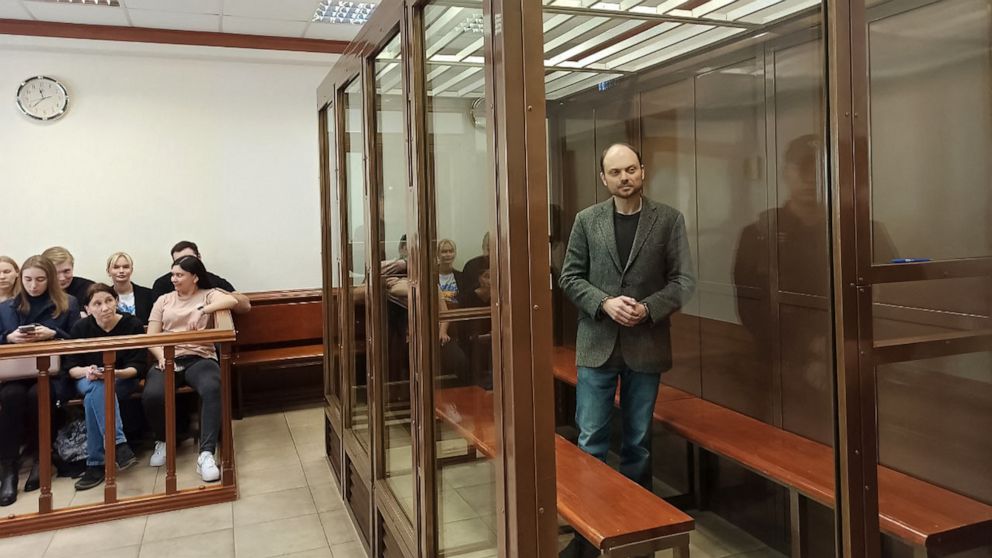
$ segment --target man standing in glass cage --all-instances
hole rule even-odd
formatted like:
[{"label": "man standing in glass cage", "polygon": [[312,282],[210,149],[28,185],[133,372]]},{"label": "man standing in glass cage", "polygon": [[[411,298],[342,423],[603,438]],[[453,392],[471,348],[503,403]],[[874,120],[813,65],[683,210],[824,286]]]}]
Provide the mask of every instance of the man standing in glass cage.
[{"label": "man standing in glass cage", "polygon": [[684,217],[677,209],[652,201],[641,195],[646,172],[639,153],[628,144],[613,144],[602,153],[600,178],[612,198],[579,212],[571,232],[559,282],[562,289],[579,311],[576,345],[577,360],[576,421],[579,431],[579,448],[605,462],[610,440],[610,425],[618,379],[620,384],[620,412],[622,423],[620,473],[651,490],[650,434],[654,404],[658,394],[661,374],[672,367],[670,316],[690,299],[695,285]]}]

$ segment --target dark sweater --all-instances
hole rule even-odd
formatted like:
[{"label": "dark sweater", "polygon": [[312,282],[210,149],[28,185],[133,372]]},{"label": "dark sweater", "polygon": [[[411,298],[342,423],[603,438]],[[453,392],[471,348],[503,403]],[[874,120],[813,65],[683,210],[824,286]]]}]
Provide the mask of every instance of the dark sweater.
[{"label": "dark sweater", "polygon": [[152,289],[132,283],[132,286],[135,298],[135,316],[140,320],[143,325],[147,326],[152,308],[158,297]]},{"label": "dark sweater", "polygon": [[[174,291],[175,288],[171,281],[171,271],[155,280],[152,289],[156,301],[158,297]],[[212,273],[208,272],[207,273],[211,288],[218,288],[230,293],[236,290],[230,282]]]},{"label": "dark sweater", "polygon": [[[86,339],[115,336],[144,334],[144,327],[138,318],[129,314],[122,314],[121,318],[115,327],[109,332],[103,330],[92,315],[80,320],[71,328],[71,339]],[[119,370],[132,367],[136,369],[139,377],[143,376],[147,368],[148,360],[147,349],[139,348],[128,350],[121,350],[116,352],[115,369]],[[103,366],[103,354],[99,352],[68,355],[62,360],[62,371],[67,374],[72,367]]]},{"label": "dark sweater", "polygon": [[29,297],[30,308],[27,314],[22,314],[19,309],[20,301],[19,296],[0,304],[0,343],[6,343],[8,335],[21,325],[38,324],[49,328],[55,331],[55,339],[65,339],[69,338],[72,326],[79,320],[80,310],[76,297],[68,296],[69,302],[67,310],[57,316],[53,316],[55,306],[47,293],[37,297]]},{"label": "dark sweater", "polygon": [[91,280],[78,276],[74,276],[68,287],[64,289],[66,293],[76,298],[80,305],[82,307],[82,302],[85,298],[86,293],[89,287],[95,283]]},{"label": "dark sweater", "polygon": [[640,211],[631,215],[626,215],[614,212],[615,233],[617,245],[618,254],[620,258],[621,265],[626,266],[632,249],[640,216]]}]

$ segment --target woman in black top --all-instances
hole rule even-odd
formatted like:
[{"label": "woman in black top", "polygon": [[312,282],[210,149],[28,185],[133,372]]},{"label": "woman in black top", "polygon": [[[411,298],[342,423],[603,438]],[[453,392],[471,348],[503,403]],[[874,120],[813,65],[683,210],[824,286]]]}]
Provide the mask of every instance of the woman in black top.
[{"label": "woman in black top", "polygon": [[[72,327],[79,318],[79,308],[76,299],[66,294],[59,285],[54,264],[47,258],[37,255],[27,259],[20,269],[21,288],[18,296],[0,305],[0,343],[26,343],[68,338]],[[37,453],[38,402],[37,379],[30,379],[0,383],[0,506],[11,505],[16,499],[19,450],[22,444],[26,445],[26,454],[34,456],[34,464],[25,486],[26,492],[39,488]],[[57,382],[53,382],[52,397],[61,390]]]},{"label": "woman in black top", "polygon": [[133,260],[126,252],[116,252],[108,258],[106,271],[113,282],[113,290],[116,291],[118,302],[118,310],[123,313],[132,314],[140,320],[143,326],[147,326],[151,310],[157,298],[152,289],[135,284],[131,280],[134,268]]},{"label": "woman in black top", "polygon": [[[87,446],[86,471],[75,485],[77,490],[87,490],[103,483],[105,456],[104,448],[105,414],[103,372],[103,354],[98,352],[66,356],[62,368],[73,379],[79,392],[83,397],[85,415]],[[84,303],[89,316],[77,322],[72,328],[71,335],[72,339],[81,339],[144,334],[144,327],[138,318],[130,314],[118,313],[118,295],[109,285],[97,283],[89,287],[85,296]],[[118,400],[127,398],[136,390],[140,377],[147,368],[147,351],[140,349],[116,351],[114,367],[116,394]],[[115,427],[116,463],[121,471],[136,463],[136,457],[128,445],[124,432],[119,403],[115,402]]]}]

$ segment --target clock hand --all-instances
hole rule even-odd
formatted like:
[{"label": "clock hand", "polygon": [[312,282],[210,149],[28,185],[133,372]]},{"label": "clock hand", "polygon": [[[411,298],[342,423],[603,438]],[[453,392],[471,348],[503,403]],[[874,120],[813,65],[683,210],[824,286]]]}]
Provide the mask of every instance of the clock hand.
[{"label": "clock hand", "polygon": [[32,108],[39,104],[41,102],[51,97],[52,96],[43,96],[43,97],[36,101],[31,105]]}]

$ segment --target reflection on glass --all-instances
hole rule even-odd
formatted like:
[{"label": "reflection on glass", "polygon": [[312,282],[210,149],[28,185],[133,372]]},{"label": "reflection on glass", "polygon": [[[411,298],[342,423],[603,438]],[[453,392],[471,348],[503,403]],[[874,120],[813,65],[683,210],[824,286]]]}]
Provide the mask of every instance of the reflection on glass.
[{"label": "reflection on glass", "polygon": [[[870,81],[872,211],[875,224],[874,263],[887,263],[894,258],[949,259],[992,255],[992,157],[992,102],[992,67],[989,62],[992,34],[990,0],[949,0],[897,6],[893,2],[869,11]],[[898,249],[894,254],[889,245],[890,241]]]},{"label": "reflection on glass", "polygon": [[[493,191],[487,145],[484,91],[485,74],[481,65],[483,48],[481,3],[479,8],[457,8],[429,5],[424,9],[427,83],[427,112],[429,184],[435,194],[434,217],[438,236],[433,239],[439,275],[433,279],[441,311],[438,369],[434,370],[436,412],[439,418],[436,428],[438,544],[442,555],[495,556],[497,547],[495,517],[496,493],[492,460],[497,454],[492,385],[492,345],[490,307],[491,300],[487,234],[492,212]],[[457,65],[439,64],[441,60],[468,62]],[[454,319],[451,312],[456,311],[465,319]]]},{"label": "reflection on glass", "polygon": [[410,380],[407,299],[408,284],[406,238],[407,230],[406,211],[408,206],[402,87],[402,67],[400,61],[400,38],[397,34],[376,57],[375,68],[376,81],[375,110],[377,160],[376,179],[379,191],[379,244],[375,258],[380,262],[381,294],[381,331],[377,332],[382,342],[383,398],[385,461],[386,480],[408,517],[414,518],[414,489],[411,426],[411,384]]},{"label": "reflection on glass", "polygon": [[[868,11],[871,123],[871,178],[874,263],[883,264],[895,258],[957,259],[992,256],[992,161],[992,92],[992,0],[945,0],[934,2],[877,2]],[[977,506],[992,504],[992,440],[985,425],[992,424],[992,354],[982,336],[992,328],[992,283],[987,276],[873,285],[873,321],[877,360],[876,375],[880,509],[887,501],[886,479],[900,477],[902,491],[927,492],[931,501],[967,518]],[[992,547],[987,538],[971,545],[958,544],[960,557],[992,556]],[[908,547],[895,537],[883,537],[883,557],[894,558],[907,555]]]},{"label": "reflection on glass", "polygon": [[348,265],[342,282],[351,289],[345,316],[353,323],[353,341],[348,363],[353,367],[349,397],[351,408],[351,427],[358,440],[368,450],[370,426],[366,360],[365,307],[366,289],[365,240],[367,236],[364,220],[364,151],[362,98],[363,94],[360,79],[356,79],[345,89],[343,102],[345,132],[342,136],[345,168],[346,194],[345,198],[347,218],[346,228]]},{"label": "reflection on glass", "polygon": [[340,398],[340,389],[339,378],[341,363],[341,356],[337,350],[341,342],[339,306],[341,302],[340,256],[340,209],[337,174],[336,117],[336,105],[330,104],[324,110],[324,118],[327,132],[326,155],[327,159],[326,166],[327,177],[326,184],[326,213],[328,237],[326,251],[322,256],[327,260],[330,274],[330,295],[325,301],[325,312],[331,325],[328,331],[330,356],[328,365],[325,371],[325,396],[329,403]]},{"label": "reflection on glass", "polygon": [[[640,149],[645,171],[644,196],[682,212],[697,281],[696,292],[671,319],[672,369],[661,376],[660,407],[693,432],[692,412],[711,411],[733,420],[764,422],[751,445],[771,444],[799,445],[820,456],[823,487],[829,491],[833,481],[832,337],[830,277],[829,194],[827,174],[825,67],[822,18],[815,2],[693,2],[690,11],[767,24],[768,40],[726,45],[716,53],[695,42],[668,43],[673,34],[694,33],[692,24],[666,29],[664,22],[629,31],[627,41],[596,49],[604,41],[589,31],[569,55],[561,49],[561,61],[632,60],[635,52],[652,50],[631,64],[682,56],[676,71],[659,66],[642,75],[572,91],[568,85],[551,87],[559,102],[549,105],[550,134],[558,136],[550,163],[561,211],[551,238],[568,238],[579,211],[610,197],[600,177],[600,152],[612,142],[625,142]],[[708,486],[709,510],[697,519],[697,525],[729,539],[740,536],[771,555],[790,552],[788,515],[783,518],[770,502],[788,503],[788,492],[776,478],[753,473],[757,463],[739,464],[719,456],[705,456],[700,473]],[[680,461],[684,458],[685,440],[657,427],[655,423],[652,483],[659,494],[688,486]],[[797,511],[806,532],[804,556],[833,555],[833,511],[803,498]],[[576,361],[575,305],[566,298],[561,323],[560,363]],[[586,78],[560,69],[545,76],[552,82],[582,84]],[[736,435],[729,425],[710,434],[733,439]],[[610,459],[623,455],[618,438],[610,447]],[[805,17],[775,23],[796,10],[805,10]],[[731,36],[734,30],[714,28],[705,33]],[[561,33],[546,34],[546,45]],[[578,319],[593,319],[579,308]],[[617,223],[604,222],[616,235]]]}]

